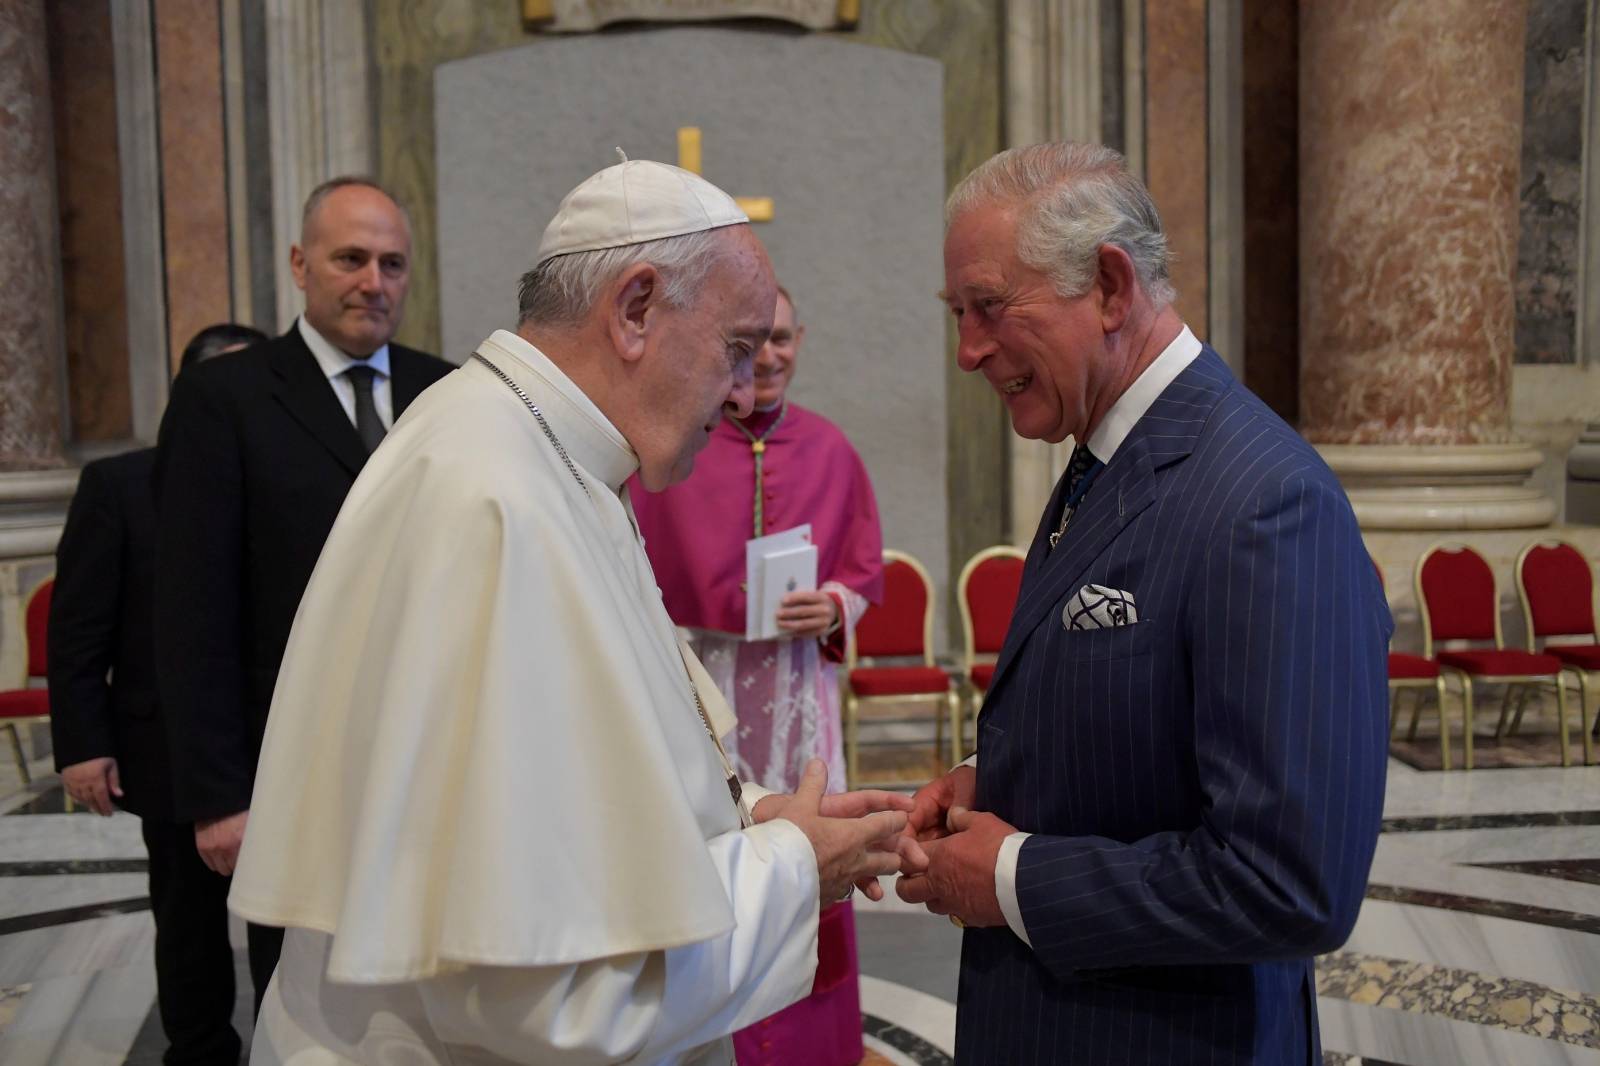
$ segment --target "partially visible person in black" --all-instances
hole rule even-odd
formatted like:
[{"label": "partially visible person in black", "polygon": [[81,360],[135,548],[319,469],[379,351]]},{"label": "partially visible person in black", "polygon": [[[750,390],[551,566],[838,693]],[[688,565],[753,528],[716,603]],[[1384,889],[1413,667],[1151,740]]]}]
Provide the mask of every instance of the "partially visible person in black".
[{"label": "partially visible person in black", "polygon": [[[175,819],[169,758],[155,679],[153,620],[156,519],[152,483],[156,449],[148,448],[94,461],[84,466],[57,551],[57,572],[48,630],[51,724],[55,762],[70,797],[87,808],[107,817],[119,806],[140,817],[149,859],[149,888],[156,929],[155,954],[159,1011],[169,1044],[163,1060],[169,1066],[232,1064],[239,1058],[241,1040],[231,1024],[236,989],[225,902],[230,881],[207,868],[196,850],[192,825]],[[267,340],[266,335],[248,327],[225,323],[200,331],[184,350],[179,371],[205,359]]]},{"label": "partially visible person in black", "polygon": [[[192,825],[200,858],[217,873],[231,875],[246,832],[255,771],[277,674],[296,610],[331,527],[357,475],[392,423],[425,388],[454,368],[449,363],[391,342],[402,318],[410,278],[411,240],[406,213],[388,193],[368,178],[335,178],[313,190],[304,207],[300,240],[289,250],[292,273],[305,298],[305,311],[285,333],[253,350],[210,361],[177,380],[160,429],[155,477],[160,534],[156,575],[156,661],[174,776],[176,816]],[[257,1010],[278,960],[283,930],[251,923],[247,929]]]}]

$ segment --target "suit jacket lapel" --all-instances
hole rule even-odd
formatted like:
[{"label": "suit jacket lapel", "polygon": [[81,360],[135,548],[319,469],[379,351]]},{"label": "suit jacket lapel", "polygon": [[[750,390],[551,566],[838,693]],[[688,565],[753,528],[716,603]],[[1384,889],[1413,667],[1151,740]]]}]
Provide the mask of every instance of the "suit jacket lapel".
[{"label": "suit jacket lapel", "polygon": [[1137,424],[1090,489],[1057,549],[1049,550],[1047,537],[1059,523],[1065,476],[1057,486],[1027,557],[1020,596],[988,690],[991,695],[998,689],[1020,649],[1047,612],[1082,585],[1083,574],[1108,546],[1156,497],[1156,471],[1186,458],[1193,450],[1206,421],[1231,376],[1222,360],[1207,346],[1201,353],[1164,391]]},{"label": "suit jacket lapel", "polygon": [[273,368],[280,380],[275,396],[288,412],[353,475],[358,474],[367,459],[367,452],[327,379],[296,328],[292,327],[272,353]]}]

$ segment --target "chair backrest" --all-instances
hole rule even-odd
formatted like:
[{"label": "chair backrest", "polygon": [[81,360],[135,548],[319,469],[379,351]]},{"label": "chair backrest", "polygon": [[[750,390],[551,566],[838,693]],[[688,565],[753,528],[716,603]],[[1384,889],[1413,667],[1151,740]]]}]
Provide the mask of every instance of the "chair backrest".
[{"label": "chair backrest", "polygon": [[24,628],[27,652],[27,673],[29,678],[42,678],[46,676],[48,667],[47,642],[48,619],[53,592],[54,577],[50,577],[36,587],[28,599],[24,613]]},{"label": "chair backrest", "polygon": [[1577,548],[1563,541],[1535,542],[1526,546],[1519,556],[1514,570],[1527,628],[1530,651],[1535,650],[1534,641],[1538,637],[1580,635],[1597,637],[1593,604],[1593,577],[1588,561]]},{"label": "chair backrest", "polygon": [[1450,640],[1491,641],[1497,649],[1502,646],[1497,587],[1492,569],[1482,556],[1468,546],[1436,544],[1428,548],[1418,560],[1415,577],[1417,599],[1424,629],[1424,656],[1432,656],[1434,642]]},{"label": "chair backrest", "polygon": [[921,656],[927,665],[932,665],[933,583],[926,569],[913,556],[887,548],[883,553],[884,567],[884,598],[881,604],[869,606],[856,627],[849,645],[848,662],[852,667],[858,657],[890,657]]},{"label": "chair backrest", "polygon": [[1002,647],[1019,592],[1026,554],[1013,546],[996,546],[979,551],[965,565],[958,579],[958,601],[962,615],[966,664],[969,670],[977,656],[996,654]]}]

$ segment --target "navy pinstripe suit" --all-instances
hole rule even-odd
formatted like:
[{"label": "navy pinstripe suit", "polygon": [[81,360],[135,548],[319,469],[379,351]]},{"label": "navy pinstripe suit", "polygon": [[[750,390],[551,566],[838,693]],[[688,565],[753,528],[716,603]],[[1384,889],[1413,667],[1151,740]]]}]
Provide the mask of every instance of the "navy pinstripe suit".
[{"label": "navy pinstripe suit", "polygon": [[[1056,550],[1045,549],[1064,502],[1058,486],[1029,554],[1016,610],[980,720],[976,806],[1031,834],[1017,860],[1017,895],[1032,949],[1006,927],[967,930],[962,948],[956,1059],[963,1064],[1320,1063],[1311,957],[1342,944],[1357,916],[1379,828],[1387,746],[1386,644],[1392,623],[1345,494],[1313,449],[1235,380],[1209,347],[1163,392],[1101,472]],[[1060,617],[1067,600],[1090,581],[1134,594],[1139,621],[1122,628],[1067,632]]]}]

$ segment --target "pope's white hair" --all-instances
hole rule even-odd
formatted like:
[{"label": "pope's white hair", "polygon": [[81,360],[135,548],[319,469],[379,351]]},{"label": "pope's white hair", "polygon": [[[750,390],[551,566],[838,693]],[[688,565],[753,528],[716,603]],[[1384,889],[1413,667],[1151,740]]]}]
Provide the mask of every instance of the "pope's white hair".
[{"label": "pope's white hair", "polygon": [[683,307],[697,295],[713,264],[729,247],[719,228],[636,244],[554,256],[525,273],[518,284],[519,324],[531,323],[550,326],[570,326],[584,320],[605,286],[626,269],[640,263],[649,263],[661,273],[663,301],[669,306]]},{"label": "pope's white hair", "polygon": [[961,181],[948,197],[945,216],[947,229],[962,213],[989,204],[1020,204],[1016,253],[1024,263],[1047,274],[1061,296],[1078,297],[1091,288],[1098,268],[1098,248],[1110,244],[1123,250],[1131,258],[1140,286],[1158,308],[1172,302],[1176,295],[1170,281],[1167,243],[1155,205],[1143,184],[1128,171],[1121,153],[1099,144],[1065,142],[1030,145],[1007,150],[986,161]]}]

